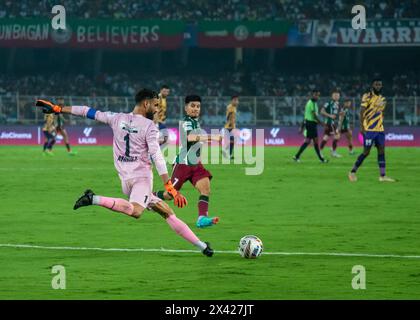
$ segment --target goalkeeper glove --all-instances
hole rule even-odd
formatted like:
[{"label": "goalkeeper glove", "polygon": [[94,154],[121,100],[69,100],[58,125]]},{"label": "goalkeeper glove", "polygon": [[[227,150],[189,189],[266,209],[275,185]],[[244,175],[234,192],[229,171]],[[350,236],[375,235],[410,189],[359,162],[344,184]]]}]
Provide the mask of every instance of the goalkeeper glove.
[{"label": "goalkeeper glove", "polygon": [[49,101],[45,100],[37,100],[36,102],[36,106],[42,108],[42,112],[47,114],[56,113],[56,114],[61,113],[62,109],[62,107],[58,105],[56,105]]},{"label": "goalkeeper glove", "polygon": [[177,207],[182,208],[186,206],[187,205],[187,201],[185,197],[175,189],[170,179],[165,185],[165,188],[168,193],[173,197],[174,201],[174,203]]}]

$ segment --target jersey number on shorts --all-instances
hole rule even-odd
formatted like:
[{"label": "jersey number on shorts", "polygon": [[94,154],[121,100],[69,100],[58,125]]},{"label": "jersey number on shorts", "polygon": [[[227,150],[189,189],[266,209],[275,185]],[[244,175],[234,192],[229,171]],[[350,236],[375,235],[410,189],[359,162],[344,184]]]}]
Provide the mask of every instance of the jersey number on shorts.
[{"label": "jersey number on shorts", "polygon": [[373,139],[366,139],[365,145],[367,146],[371,146],[373,141],[371,140]]},{"label": "jersey number on shorts", "polygon": [[124,135],[124,140],[126,143],[126,148],[125,155],[128,157],[130,157],[130,146],[129,135],[128,133],[125,137]]}]

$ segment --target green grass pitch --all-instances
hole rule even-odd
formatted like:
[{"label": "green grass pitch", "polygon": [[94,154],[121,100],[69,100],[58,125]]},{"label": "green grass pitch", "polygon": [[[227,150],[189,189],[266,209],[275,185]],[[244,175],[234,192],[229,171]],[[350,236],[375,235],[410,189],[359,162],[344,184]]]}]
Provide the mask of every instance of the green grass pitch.
[{"label": "green grass pitch", "polygon": [[[258,176],[247,176],[244,171],[245,165],[208,165],[213,174],[210,213],[221,217],[220,225],[204,230],[195,229],[197,192],[187,183],[183,190],[189,201],[189,207],[175,211],[204,240],[211,242],[215,250],[236,250],[239,239],[246,234],[254,234],[262,238],[266,252],[311,253],[351,253],[420,256],[420,199],[418,194],[420,173],[420,148],[387,148],[388,174],[400,180],[393,184],[379,184],[375,150],[358,172],[359,182],[352,184],[347,181],[347,174],[357,156],[348,156],[344,148],[339,150],[344,156],[325,165],[317,162],[312,147],[306,151],[299,165],[290,160],[297,148],[265,148],[265,172]],[[420,298],[420,258],[306,255],[262,255],[258,260],[247,260],[233,253],[216,253],[213,259],[191,252],[107,252],[83,250],[54,250],[0,246],[0,299],[416,299]],[[77,214],[72,209],[73,203],[86,188],[92,188],[96,193],[111,196],[122,196],[120,182],[112,163],[111,147],[80,147],[76,157],[67,156],[63,147],[56,147],[55,157],[43,157],[38,147],[0,147],[0,244],[20,244],[56,247],[139,248],[195,249],[172,232],[162,218],[149,211],[138,221],[99,207],[83,208]],[[66,290],[54,290],[51,286],[53,265],[63,265],[66,269]],[[352,267],[361,264],[366,268],[366,290],[352,289]],[[160,180],[155,175],[155,186],[160,188]]]}]

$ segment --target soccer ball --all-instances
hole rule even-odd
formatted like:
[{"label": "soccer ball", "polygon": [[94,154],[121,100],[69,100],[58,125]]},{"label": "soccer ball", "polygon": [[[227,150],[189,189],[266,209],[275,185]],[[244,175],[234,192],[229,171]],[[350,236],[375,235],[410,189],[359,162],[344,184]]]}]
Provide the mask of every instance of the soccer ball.
[{"label": "soccer ball", "polygon": [[238,249],[241,256],[248,259],[254,259],[258,258],[261,254],[263,250],[263,244],[261,240],[257,237],[253,235],[249,235],[245,236],[240,240]]}]

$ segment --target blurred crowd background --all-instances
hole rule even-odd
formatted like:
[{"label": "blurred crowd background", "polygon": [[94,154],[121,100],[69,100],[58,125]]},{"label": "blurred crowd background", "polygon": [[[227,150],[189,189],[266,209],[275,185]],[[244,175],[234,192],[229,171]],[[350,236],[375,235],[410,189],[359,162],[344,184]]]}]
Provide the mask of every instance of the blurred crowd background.
[{"label": "blurred crowd background", "polygon": [[[276,0],[266,1],[244,0],[192,0],[117,0],[113,1],[101,0],[78,0],[65,3],[68,15],[82,18],[147,19],[153,18],[169,20],[183,20],[194,21],[199,19],[210,20],[216,19],[231,20],[267,20],[290,19],[304,19],[347,18],[352,7],[358,3],[342,0]],[[420,6],[418,0],[367,0],[362,2],[366,9],[369,18],[408,18],[420,16]],[[31,17],[47,16],[50,9],[57,2],[50,0],[6,0],[0,9],[0,18]]]},{"label": "blurred crowd background", "polygon": [[[372,75],[364,74],[358,74],[352,75],[316,73],[312,74],[272,74],[262,71],[249,72],[251,73],[234,72],[215,74],[210,76],[196,75],[184,75],[160,76],[153,74],[138,76],[121,73],[111,74],[103,73],[93,77],[82,74],[68,75],[60,73],[56,73],[45,75],[0,75],[0,95],[12,95],[18,92],[23,95],[31,95],[48,96],[52,95],[93,96],[134,96],[138,88],[145,87],[157,89],[164,84],[170,86],[172,95],[179,96],[194,92],[207,96],[217,97],[234,95],[249,96],[273,96],[277,97],[296,96],[309,93],[313,89],[318,88],[323,95],[329,95],[330,91],[334,89],[340,90],[344,96],[358,96],[368,89]],[[384,83],[384,91],[387,95],[399,97],[420,95],[420,74],[413,71],[382,78]]]}]

